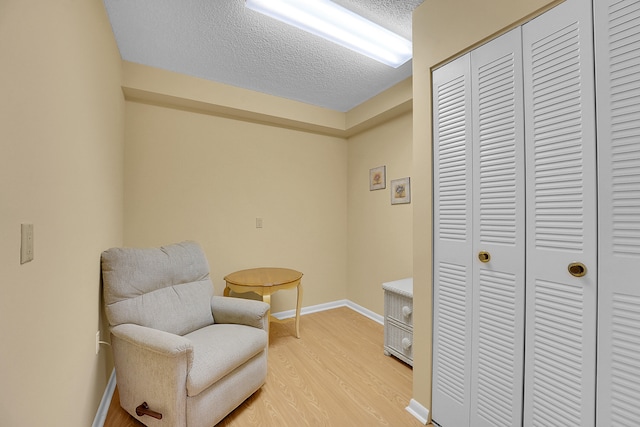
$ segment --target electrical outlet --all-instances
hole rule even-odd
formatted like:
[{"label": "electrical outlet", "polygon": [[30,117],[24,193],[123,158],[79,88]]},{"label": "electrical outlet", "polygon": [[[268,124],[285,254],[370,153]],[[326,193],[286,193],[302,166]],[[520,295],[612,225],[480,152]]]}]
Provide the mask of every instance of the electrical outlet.
[{"label": "electrical outlet", "polygon": [[96,333],[95,338],[95,350],[96,356],[99,352],[100,340],[100,333],[99,329]]},{"label": "electrical outlet", "polygon": [[263,226],[263,219],[261,218],[256,218],[256,228],[262,228]]},{"label": "electrical outlet", "polygon": [[21,224],[21,264],[23,264],[33,260],[34,256],[34,252],[33,243],[34,239],[33,224]]}]

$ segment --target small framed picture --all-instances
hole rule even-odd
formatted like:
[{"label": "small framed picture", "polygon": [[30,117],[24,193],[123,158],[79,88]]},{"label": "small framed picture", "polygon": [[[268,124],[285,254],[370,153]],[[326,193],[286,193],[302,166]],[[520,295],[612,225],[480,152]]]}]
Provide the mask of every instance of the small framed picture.
[{"label": "small framed picture", "polygon": [[370,191],[382,189],[386,188],[386,166],[380,166],[375,168],[370,169],[369,176]]},{"label": "small framed picture", "polygon": [[403,178],[390,181],[391,204],[406,204],[411,202],[410,177]]}]

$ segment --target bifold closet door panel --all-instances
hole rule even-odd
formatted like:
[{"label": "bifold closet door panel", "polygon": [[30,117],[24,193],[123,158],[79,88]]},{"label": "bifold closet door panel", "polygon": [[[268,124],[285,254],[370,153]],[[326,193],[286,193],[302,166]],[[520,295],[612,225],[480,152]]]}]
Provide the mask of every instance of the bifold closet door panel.
[{"label": "bifold closet door panel", "polygon": [[432,76],[434,145],[434,318],[432,418],[444,426],[469,426],[469,411],[471,355],[472,276],[471,261],[472,235],[470,219],[472,215],[471,161],[471,113],[469,59],[466,55],[434,71]]},{"label": "bifold closet door panel", "polygon": [[594,5],[598,134],[599,180],[599,255],[598,386],[597,418],[599,427],[637,426],[640,421],[640,276],[638,272],[640,265],[640,0],[595,0]]},{"label": "bifold closet door panel", "polygon": [[473,131],[473,258],[472,262],[473,278],[471,414],[471,427],[512,427],[522,425],[523,389],[525,266],[525,186],[522,51],[521,29],[517,28],[472,51],[471,56]]},{"label": "bifold closet door panel", "polygon": [[524,426],[586,427],[595,425],[597,278],[597,222],[595,116],[593,48],[591,4],[588,0],[568,0],[523,26],[523,61],[524,67],[526,174],[527,207],[525,379]]}]

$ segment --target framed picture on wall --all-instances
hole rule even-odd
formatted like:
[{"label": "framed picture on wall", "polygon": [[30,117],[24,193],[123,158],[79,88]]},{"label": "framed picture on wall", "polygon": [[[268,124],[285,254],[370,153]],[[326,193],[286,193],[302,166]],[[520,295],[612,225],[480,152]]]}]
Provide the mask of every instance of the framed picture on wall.
[{"label": "framed picture on wall", "polygon": [[391,204],[406,204],[411,202],[410,177],[402,178],[401,179],[391,180],[390,192],[391,198]]},{"label": "framed picture on wall", "polygon": [[380,166],[375,168],[370,169],[369,176],[370,191],[382,189],[386,188],[386,166]]}]

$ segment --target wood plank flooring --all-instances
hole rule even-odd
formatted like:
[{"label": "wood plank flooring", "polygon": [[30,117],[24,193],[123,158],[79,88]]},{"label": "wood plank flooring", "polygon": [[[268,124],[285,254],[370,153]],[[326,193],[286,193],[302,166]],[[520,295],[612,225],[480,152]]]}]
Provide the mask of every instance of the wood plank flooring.
[{"label": "wood plank flooring", "polygon": [[[268,427],[337,426],[368,426],[417,427],[423,425],[405,410],[412,396],[412,368],[393,357],[383,355],[383,326],[346,307],[301,316],[300,328],[301,338],[295,339],[293,322],[271,323],[268,374],[266,384],[257,392],[219,423],[217,427],[237,427],[260,426]],[[106,418],[105,427],[138,427],[142,425],[118,406],[117,387]]]}]

